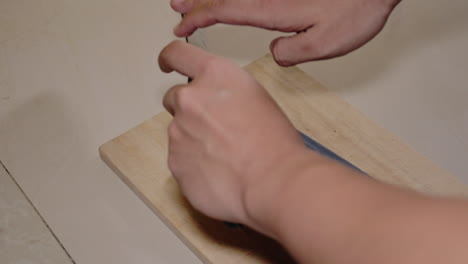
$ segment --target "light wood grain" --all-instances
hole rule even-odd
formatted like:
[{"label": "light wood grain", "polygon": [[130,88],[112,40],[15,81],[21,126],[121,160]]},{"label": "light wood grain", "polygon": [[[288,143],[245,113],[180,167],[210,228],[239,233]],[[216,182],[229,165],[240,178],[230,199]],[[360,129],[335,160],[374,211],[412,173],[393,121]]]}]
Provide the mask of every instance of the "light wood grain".
[{"label": "light wood grain", "polygon": [[[259,82],[263,84],[290,118],[296,127],[368,173],[372,177],[390,183],[409,187],[419,191],[441,195],[468,195],[467,188],[455,178],[418,153],[394,136],[370,121],[344,101],[297,68],[281,68],[276,65],[270,56],[266,56],[245,67]],[[101,157],[176,234],[206,263],[285,263],[291,261],[275,243],[247,229],[228,229],[224,224],[207,218],[192,210],[180,192],[166,165],[167,151],[167,140],[166,129],[172,118],[166,113],[162,113],[105,144],[100,149]]]}]

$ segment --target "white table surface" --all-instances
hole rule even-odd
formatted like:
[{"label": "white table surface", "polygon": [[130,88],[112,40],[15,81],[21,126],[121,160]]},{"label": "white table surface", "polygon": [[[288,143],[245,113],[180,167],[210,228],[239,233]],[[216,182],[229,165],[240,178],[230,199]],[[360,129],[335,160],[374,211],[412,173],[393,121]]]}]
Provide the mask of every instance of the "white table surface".
[{"label": "white table surface", "polygon": [[169,2],[157,1],[88,0],[74,1],[44,0],[0,0],[0,159],[10,171],[72,257],[78,263],[199,263],[198,259],[180,242],[140,200],[98,157],[98,146],[162,110],[161,99],[167,88],[186,79],[175,75],[166,75],[159,72],[156,57],[162,47],[173,39],[172,28],[181,17],[170,10]]},{"label": "white table surface", "polygon": [[72,262],[53,235],[49,230],[38,214],[21,191],[17,186],[13,179],[1,165],[0,167],[0,260],[2,264],[32,263],[41,264],[71,264]]}]

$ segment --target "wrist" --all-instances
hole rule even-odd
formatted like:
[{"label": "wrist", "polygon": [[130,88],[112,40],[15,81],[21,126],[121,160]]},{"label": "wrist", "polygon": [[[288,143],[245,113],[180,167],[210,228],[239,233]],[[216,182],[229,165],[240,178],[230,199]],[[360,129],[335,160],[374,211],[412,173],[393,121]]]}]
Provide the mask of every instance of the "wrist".
[{"label": "wrist", "polygon": [[250,182],[245,190],[243,200],[246,216],[245,224],[258,231],[266,235],[278,240],[279,236],[277,228],[282,205],[282,197],[288,192],[289,186],[299,178],[309,175],[316,168],[326,166],[325,164],[335,164],[315,152],[304,148],[300,148],[284,153],[277,161],[272,163],[268,170],[264,171],[260,177],[256,177],[255,180]]},{"label": "wrist", "polygon": [[282,161],[279,166],[272,166],[265,176],[250,184],[244,193],[244,206],[246,214],[245,224],[279,241],[284,241],[286,236],[291,233],[290,229],[299,228],[295,223],[295,219],[304,217],[316,223],[317,228],[326,226],[329,221],[346,218],[349,225],[340,226],[343,232],[353,230],[356,223],[365,215],[373,210],[377,204],[382,204],[382,200],[387,200],[388,194],[387,186],[344,166],[313,151],[305,149],[288,155]]},{"label": "wrist", "polygon": [[[380,183],[371,178],[311,151],[307,151],[290,155],[290,159],[280,167],[276,167],[265,181],[250,185],[245,196],[245,206],[248,218],[247,225],[271,237],[281,243],[294,256],[314,255],[319,259],[328,256],[339,257],[354,255],[354,248],[349,246],[353,239],[360,236],[372,237],[372,229],[365,226],[368,221],[382,221],[382,210],[388,210],[395,207],[395,203],[403,204],[410,199],[398,188]],[[334,256],[333,251],[343,252],[341,256]]]}]

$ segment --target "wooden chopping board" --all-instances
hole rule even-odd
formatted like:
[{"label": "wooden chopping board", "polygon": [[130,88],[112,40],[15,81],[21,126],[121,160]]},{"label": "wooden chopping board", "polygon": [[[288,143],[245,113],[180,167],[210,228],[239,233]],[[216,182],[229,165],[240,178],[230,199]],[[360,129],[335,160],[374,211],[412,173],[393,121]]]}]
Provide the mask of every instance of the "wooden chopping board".
[{"label": "wooden chopping board", "polygon": [[[296,67],[282,68],[276,65],[271,56],[267,55],[246,66],[246,70],[252,74],[271,94],[290,118],[298,130],[302,131],[375,178],[386,182],[411,188],[423,192],[441,195],[468,195],[468,188],[457,179],[437,166],[387,131],[372,122],[346,102]],[[166,130],[172,116],[165,112],[158,115],[101,146],[100,153],[102,158],[169,227],[204,263],[289,263],[293,262],[281,247],[274,242],[247,228],[241,227],[230,227],[223,223],[207,218],[193,210],[181,194],[175,181],[167,168],[167,137]]]}]

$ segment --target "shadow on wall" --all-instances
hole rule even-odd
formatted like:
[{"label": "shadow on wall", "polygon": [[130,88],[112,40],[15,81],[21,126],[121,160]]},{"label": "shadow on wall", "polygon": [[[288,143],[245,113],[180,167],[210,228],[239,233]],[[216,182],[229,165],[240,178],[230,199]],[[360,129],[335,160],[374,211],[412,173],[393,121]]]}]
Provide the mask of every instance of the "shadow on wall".
[{"label": "shadow on wall", "polygon": [[50,93],[45,93],[37,96],[9,112],[0,119],[0,159],[6,163],[5,165],[12,169],[12,173],[16,173],[24,175],[34,171],[48,174],[59,169],[66,171],[66,167],[73,161],[69,159],[70,155],[66,152],[74,153],[81,151],[77,136],[75,129],[79,125],[71,123],[70,111],[57,95]]},{"label": "shadow on wall", "polygon": [[[313,62],[301,65],[302,69],[325,80],[332,80],[327,84],[336,89],[355,90],[383,74],[399,60],[412,54],[427,45],[431,45],[450,36],[463,34],[467,34],[468,22],[468,0],[456,0],[445,3],[435,0],[415,0],[413,1],[403,1],[395,10],[383,31],[372,41],[357,51],[343,57],[327,61]],[[206,36],[209,48],[216,53],[246,63],[253,60],[267,52],[270,41],[274,38],[285,34],[274,32],[242,27],[223,27],[206,28]]]}]

